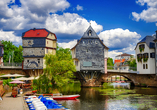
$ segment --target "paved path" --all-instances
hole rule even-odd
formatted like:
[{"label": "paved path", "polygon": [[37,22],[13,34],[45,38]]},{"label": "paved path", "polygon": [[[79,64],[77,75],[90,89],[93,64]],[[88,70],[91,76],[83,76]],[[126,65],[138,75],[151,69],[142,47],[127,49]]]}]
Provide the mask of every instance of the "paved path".
[{"label": "paved path", "polygon": [[0,99],[0,110],[25,110],[25,104],[24,106],[23,96],[20,94],[18,94],[18,96],[14,98],[12,97],[11,96],[11,92],[9,92],[5,94],[4,95],[2,98],[4,100],[1,101]]}]

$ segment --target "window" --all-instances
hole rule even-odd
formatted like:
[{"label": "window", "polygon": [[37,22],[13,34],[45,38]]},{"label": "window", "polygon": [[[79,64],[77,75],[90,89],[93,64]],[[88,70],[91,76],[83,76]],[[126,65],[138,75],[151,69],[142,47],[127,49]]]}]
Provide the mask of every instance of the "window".
[{"label": "window", "polygon": [[48,45],[48,40],[47,43]]},{"label": "window", "polygon": [[75,61],[75,65],[78,66],[78,61]]},{"label": "window", "polygon": [[27,63],[29,63],[29,60],[27,60]]},{"label": "window", "polygon": [[83,45],[85,42],[86,41],[83,41]]},{"label": "window", "polygon": [[153,52],[154,53],[150,53],[150,58],[155,58],[155,53]]},{"label": "window", "polygon": [[143,69],[145,69],[145,64],[143,64]]},{"label": "window", "polygon": [[90,29],[88,32],[88,36],[92,36],[92,31]]},{"label": "window", "polygon": [[146,69],[148,69],[148,65],[146,63]]},{"label": "window", "polygon": [[144,51],[145,45],[146,44],[142,44],[138,46],[140,47],[139,48],[140,52]]},{"label": "window", "polygon": [[38,63],[40,63],[40,59],[38,59]]},{"label": "window", "polygon": [[89,52],[88,48],[86,51],[87,52]]}]

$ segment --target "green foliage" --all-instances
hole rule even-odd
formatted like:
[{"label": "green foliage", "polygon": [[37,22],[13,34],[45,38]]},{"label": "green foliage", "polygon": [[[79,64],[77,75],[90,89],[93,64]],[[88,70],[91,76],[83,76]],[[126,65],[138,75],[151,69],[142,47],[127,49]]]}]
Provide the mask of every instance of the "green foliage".
[{"label": "green foliage", "polygon": [[128,65],[131,67],[137,67],[136,59],[134,58],[130,58],[129,62],[128,60]]},{"label": "green foliage", "polygon": [[23,52],[22,54],[23,49],[22,46],[19,46],[19,48],[14,45],[13,44],[12,42],[8,41],[6,41],[2,40],[2,44],[4,45],[4,49],[3,60],[5,62],[9,62],[9,56],[10,58],[10,62],[12,62],[12,58],[13,58],[13,62],[22,62],[23,60]]},{"label": "green foliage", "polygon": [[69,83],[67,82],[72,82],[71,78],[75,77],[73,76],[73,72],[75,72],[76,71],[75,66],[72,59],[71,54],[71,53],[70,49],[64,49],[59,47],[56,52],[56,55],[50,54],[45,55],[44,59],[45,59],[46,68],[44,70],[45,75],[48,77],[52,84],[52,86],[56,85],[58,87],[62,87],[63,85]]},{"label": "green foliage", "polygon": [[113,89],[114,88],[112,84],[111,86],[111,83],[103,83],[103,88],[109,89]]},{"label": "green foliage", "polygon": [[108,58],[107,60],[107,64],[108,68],[106,69],[113,69],[114,64],[113,63],[113,59],[112,58]]},{"label": "green foliage", "polygon": [[8,83],[12,81],[11,79],[5,79],[7,80],[3,80],[3,84],[6,85],[8,85],[10,87],[17,86],[17,84],[14,84]]}]

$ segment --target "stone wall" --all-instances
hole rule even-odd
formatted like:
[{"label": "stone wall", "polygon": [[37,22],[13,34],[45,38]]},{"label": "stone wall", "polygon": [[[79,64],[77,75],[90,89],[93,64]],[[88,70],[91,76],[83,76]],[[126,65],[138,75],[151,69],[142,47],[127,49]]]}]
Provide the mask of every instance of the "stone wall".
[{"label": "stone wall", "polygon": [[23,56],[26,57],[31,57],[40,56],[44,56],[45,54],[45,48],[23,48]]},{"label": "stone wall", "polygon": [[23,70],[24,69],[38,69],[36,68],[41,69],[43,68],[43,58],[24,58]]},{"label": "stone wall", "polygon": [[[99,39],[97,38],[91,38],[91,39],[89,38],[85,39],[87,38],[82,38],[78,45],[76,47],[76,57],[80,62],[80,70],[100,70],[104,71],[104,46],[101,44]],[[85,66],[84,67],[83,62],[90,62],[92,66]]]},{"label": "stone wall", "polygon": [[23,47],[45,47],[46,39],[44,38],[22,38],[22,41]]},{"label": "stone wall", "polygon": [[0,75],[5,74],[9,74],[14,73],[26,75],[26,73],[21,69],[0,69]]}]

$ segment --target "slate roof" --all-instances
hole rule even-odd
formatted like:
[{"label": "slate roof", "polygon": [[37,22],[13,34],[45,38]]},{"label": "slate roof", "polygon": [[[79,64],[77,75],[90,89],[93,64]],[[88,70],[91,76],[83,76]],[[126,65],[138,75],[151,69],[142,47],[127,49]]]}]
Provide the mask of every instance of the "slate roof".
[{"label": "slate roof", "polygon": [[[94,30],[90,25],[89,27],[86,31],[82,37],[83,38],[99,38]],[[91,36],[88,35],[88,32],[91,30],[92,34],[91,32]]]},{"label": "slate roof", "polygon": [[[99,39],[101,43],[102,45],[103,43],[103,45],[106,49],[110,49],[105,45],[104,44],[102,41],[102,39],[101,41],[100,39],[94,30],[90,25],[89,27],[86,31],[82,37],[72,49],[71,47],[71,50],[75,48],[80,42],[81,40],[85,38],[85,39],[92,38],[98,38]],[[91,36],[90,37],[88,33],[89,31],[90,29],[92,32]]]},{"label": "slate roof", "polygon": [[141,43],[146,43],[149,48],[155,48],[155,44],[153,40],[156,39],[152,36],[147,36],[144,38],[139,42],[137,44],[135,48],[136,50],[137,45]]},{"label": "slate roof", "polygon": [[48,30],[46,29],[39,29],[33,28],[35,29],[31,29],[27,31],[22,34],[22,37],[47,37],[49,34],[50,33],[54,34],[56,39],[57,39],[56,35]]}]

